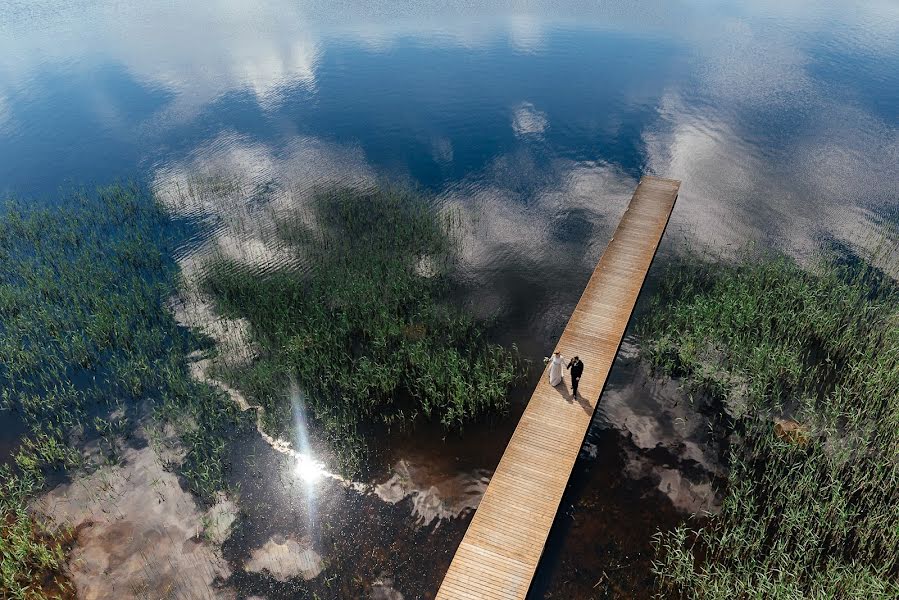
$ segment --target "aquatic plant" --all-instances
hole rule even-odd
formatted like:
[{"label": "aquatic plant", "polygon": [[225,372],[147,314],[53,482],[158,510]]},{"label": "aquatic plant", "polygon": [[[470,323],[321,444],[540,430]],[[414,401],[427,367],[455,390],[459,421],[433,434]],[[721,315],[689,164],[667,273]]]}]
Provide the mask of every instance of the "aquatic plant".
[{"label": "aquatic plant", "polygon": [[490,343],[482,334],[483,327],[450,299],[450,276],[458,258],[457,216],[441,212],[413,193],[387,189],[358,190],[336,189],[316,194],[307,214],[277,219],[278,240],[302,268],[283,266],[262,272],[220,255],[206,269],[201,289],[214,298],[221,315],[247,320],[260,355],[247,366],[217,365],[216,376],[243,391],[265,408],[265,427],[276,436],[291,430],[291,407],[284,392],[293,376],[305,392],[306,403],[351,471],[359,467],[364,446],[359,427],[405,425],[420,417],[438,420],[448,428],[459,428],[466,420],[505,409],[508,389],[522,373],[516,350]]},{"label": "aquatic plant", "polygon": [[[210,501],[225,486],[228,446],[238,428],[255,426],[219,389],[196,380],[189,371],[192,359],[216,355],[211,341],[178,325],[167,303],[184,280],[172,258],[175,243],[190,224],[178,222],[140,187],[119,185],[73,196],[51,209],[11,202],[0,213],[0,409],[17,411],[27,429],[11,464],[0,471],[0,588],[4,597],[23,598],[71,593],[59,570],[65,561],[67,532],[38,522],[26,506],[43,489],[48,471],[96,468],[98,461],[83,452],[85,442],[96,441],[103,461],[117,462],[135,424],[140,423],[154,442],[175,433],[183,447],[183,458],[171,464],[191,491]],[[315,205],[317,226],[309,229],[300,219],[279,221],[279,236],[312,267],[303,274],[286,268],[260,273],[219,257],[203,280],[225,314],[246,317],[261,350],[258,360],[242,366],[218,360],[221,378],[234,383],[267,406],[267,426],[280,432],[292,421],[285,393],[287,380],[295,376],[308,393],[308,402],[336,447],[349,449],[347,462],[358,466],[362,425],[412,422],[416,415],[440,419],[450,428],[473,416],[504,407],[506,389],[518,374],[516,354],[485,341],[480,326],[445,298],[453,256],[452,221],[407,195],[374,193],[363,197],[343,191],[320,195]]]},{"label": "aquatic plant", "polygon": [[0,467],[0,526],[0,589],[3,593],[3,597],[18,600],[69,597],[73,595],[70,585],[60,572],[72,537],[69,530],[53,531],[34,518],[26,508],[28,498],[39,488],[39,481],[28,471],[22,474],[16,474],[6,465]]},{"label": "aquatic plant", "polygon": [[731,436],[730,469],[721,511],[699,527],[687,524],[655,538],[660,597],[719,598],[899,598],[899,287],[888,275],[860,259],[841,260],[832,256],[808,270],[783,257],[757,255],[738,265],[687,260],[671,266],[641,328],[646,358],[660,371],[681,378],[710,419],[722,417]]},{"label": "aquatic plant", "polygon": [[170,216],[138,187],[117,185],[98,190],[97,194],[78,194],[51,208],[9,202],[0,213],[0,409],[17,411],[28,429],[14,457],[14,465],[0,470],[0,587],[3,597],[27,598],[62,590],[66,585],[54,575],[64,561],[60,535],[35,521],[26,507],[29,498],[42,489],[46,471],[88,467],[79,448],[84,441],[97,439],[106,460],[115,462],[133,424],[149,413],[158,428],[169,424],[183,439],[187,458],[177,467],[192,490],[206,498],[224,487],[225,451],[222,443],[237,421],[237,414],[216,390],[192,380],[187,370],[187,354],[203,345],[176,324],[164,301],[174,292],[177,270],[170,258],[175,232]]}]

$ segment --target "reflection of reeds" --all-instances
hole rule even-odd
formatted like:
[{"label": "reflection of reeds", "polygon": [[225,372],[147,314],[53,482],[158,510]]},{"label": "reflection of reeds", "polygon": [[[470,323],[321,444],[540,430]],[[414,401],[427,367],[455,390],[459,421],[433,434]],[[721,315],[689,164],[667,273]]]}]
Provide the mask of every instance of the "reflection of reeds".
[{"label": "reflection of reeds", "polygon": [[449,279],[457,254],[459,217],[451,212],[441,213],[415,195],[393,190],[336,190],[318,193],[305,213],[276,218],[275,227],[281,248],[297,257],[304,270],[285,266],[263,270],[218,254],[203,269],[201,292],[214,297],[219,312],[228,318],[247,320],[260,356],[246,364],[217,364],[216,377],[240,389],[265,409],[265,425],[274,436],[289,431],[292,419],[285,393],[289,376],[294,375],[307,394],[309,407],[351,469],[359,466],[357,451],[363,448],[358,426],[365,423],[410,424],[418,415],[439,420],[447,427],[459,427],[464,421],[505,407],[507,389],[520,372],[515,353],[484,341],[479,324],[454,306],[448,297]]},{"label": "reflection of reeds", "polygon": [[[689,261],[672,267],[642,327],[647,358],[661,371],[682,377],[701,396],[726,405],[732,416],[726,423],[735,433],[722,511],[701,528],[682,527],[656,537],[658,556],[655,566],[665,597],[742,598],[882,598],[899,596],[899,285],[886,274],[899,267],[896,253],[849,260],[831,258],[806,271],[785,258],[756,256],[737,266]],[[788,417],[802,424],[801,436],[778,436],[773,418]]]}]

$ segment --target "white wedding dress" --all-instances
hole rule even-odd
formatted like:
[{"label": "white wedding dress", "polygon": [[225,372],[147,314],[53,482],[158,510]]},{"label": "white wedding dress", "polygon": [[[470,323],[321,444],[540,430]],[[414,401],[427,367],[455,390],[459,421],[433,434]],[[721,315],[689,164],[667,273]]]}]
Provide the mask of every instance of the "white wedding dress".
[{"label": "white wedding dress", "polygon": [[562,380],[564,359],[559,355],[553,355],[550,360],[549,379],[550,385],[556,387]]}]

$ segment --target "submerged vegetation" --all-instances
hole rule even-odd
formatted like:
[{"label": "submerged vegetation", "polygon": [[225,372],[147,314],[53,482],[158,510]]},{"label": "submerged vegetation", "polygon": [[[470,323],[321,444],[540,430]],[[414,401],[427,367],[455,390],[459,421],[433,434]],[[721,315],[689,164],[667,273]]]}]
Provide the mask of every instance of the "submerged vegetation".
[{"label": "submerged vegetation", "polygon": [[265,408],[265,428],[278,436],[290,431],[294,417],[285,391],[293,377],[305,393],[305,402],[336,448],[346,469],[353,471],[362,464],[365,445],[359,428],[409,424],[419,416],[439,421],[448,428],[458,428],[466,421],[505,408],[508,389],[522,372],[516,352],[486,341],[480,324],[450,302],[447,291],[457,252],[457,222],[413,194],[392,190],[359,191],[337,189],[315,195],[308,214],[278,220],[279,243],[297,258],[303,269],[284,267],[262,273],[220,255],[207,269],[201,287],[216,300],[218,311],[226,317],[248,320],[253,342],[262,351],[248,366],[217,365],[216,376],[246,393]]},{"label": "submerged vegetation", "polygon": [[[175,245],[193,225],[177,221],[141,187],[116,186],[74,196],[49,209],[10,201],[0,212],[0,378],[2,410],[16,411],[26,430],[9,464],[0,468],[0,596],[19,599],[70,596],[74,592],[62,573],[73,531],[44,523],[29,507],[36,495],[68,475],[117,463],[136,428],[143,429],[152,444],[167,443],[167,467],[181,475],[184,487],[209,503],[226,485],[227,455],[234,432],[254,426],[219,385],[211,385],[191,369],[220,351],[211,340],[179,325],[171,301],[189,284],[172,258]],[[480,325],[448,301],[448,277],[455,260],[454,224],[418,198],[405,193],[336,191],[318,196],[314,203],[315,226],[306,227],[299,217],[278,222],[279,237],[309,268],[257,271],[219,256],[203,273],[202,286],[215,297],[222,314],[248,320],[257,354],[250,362],[211,361],[215,374],[265,406],[265,427],[279,433],[289,430],[294,417],[287,391],[295,381],[305,393],[305,401],[352,469],[361,464],[362,428],[412,422],[419,414],[455,428],[468,419],[505,407],[507,389],[521,372],[516,353],[485,341]]]},{"label": "submerged vegetation", "polygon": [[174,428],[185,444],[186,458],[176,467],[191,490],[207,499],[224,485],[225,461],[221,441],[235,421],[235,412],[214,390],[189,378],[186,356],[200,344],[178,327],[163,301],[173,293],[177,270],[168,256],[171,236],[169,216],[137,187],[115,186],[66,199],[65,205],[46,209],[9,202],[0,213],[0,376],[2,409],[17,411],[27,428],[12,463],[0,470],[0,587],[4,598],[41,598],[64,593],[68,585],[58,576],[64,557],[65,531],[53,532],[35,519],[27,508],[29,500],[42,489],[48,476],[58,477],[61,470],[94,467],[98,459],[87,459],[80,449],[87,441],[97,441],[101,461],[115,461],[132,425],[149,413],[149,426]]},{"label": "submerged vegetation", "polygon": [[30,598],[69,597],[74,593],[63,574],[62,569],[71,537],[69,530],[53,531],[32,516],[26,508],[28,500],[36,491],[40,483],[26,473],[24,477],[14,475],[9,467],[4,465],[0,469],[0,514],[4,519],[0,529],[0,590],[5,598]]},{"label": "submerged vegetation", "polygon": [[757,257],[739,266],[685,262],[672,267],[642,329],[647,357],[658,370],[683,379],[698,403],[702,398],[715,413],[724,406],[732,435],[730,471],[721,512],[694,529],[686,525],[656,538],[659,557],[655,565],[664,597],[715,598],[899,598],[899,291],[894,280],[864,263],[831,260],[807,271],[786,258]]},{"label": "submerged vegetation", "polygon": [[[657,536],[655,570],[665,596],[716,598],[898,597],[899,588],[899,288],[893,279],[863,262],[831,260],[808,270],[785,258],[761,256],[739,265],[686,261],[673,264],[641,328],[644,353],[655,369],[683,380],[700,409],[719,421],[730,435],[730,470],[720,513]],[[27,430],[9,464],[0,468],[0,595],[18,599],[72,596],[62,570],[74,532],[42,523],[28,507],[36,495],[66,474],[116,462],[135,427],[179,440],[183,451],[167,466],[181,475],[184,486],[207,502],[226,485],[228,441],[237,428],[254,426],[220,388],[200,382],[189,369],[196,356],[213,357],[223,350],[179,325],[168,301],[188,287],[171,256],[182,225],[140,188],[116,186],[70,198],[54,209],[9,202],[0,214],[0,405],[17,413]],[[294,438],[296,402],[304,402],[350,472],[362,467],[370,434],[429,418],[450,429],[505,408],[507,392],[523,373],[517,352],[489,342],[480,323],[452,301],[452,283],[459,252],[459,221],[412,194],[390,190],[337,190],[317,194],[306,211],[276,219],[277,244],[289,261],[262,269],[217,253],[199,272],[198,293],[212,298],[221,317],[248,323],[249,360],[211,360],[211,375],[261,404],[266,431]]]}]

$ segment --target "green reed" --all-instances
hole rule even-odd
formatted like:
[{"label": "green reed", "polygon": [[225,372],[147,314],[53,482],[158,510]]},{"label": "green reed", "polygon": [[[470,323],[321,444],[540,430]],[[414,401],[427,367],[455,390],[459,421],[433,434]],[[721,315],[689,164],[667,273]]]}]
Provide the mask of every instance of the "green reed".
[{"label": "green reed", "polygon": [[[236,428],[254,426],[220,390],[193,380],[188,370],[194,351],[216,354],[211,342],[177,325],[167,303],[184,281],[172,257],[180,224],[139,187],[114,185],[91,194],[76,194],[52,209],[11,202],[0,211],[0,409],[16,411],[27,428],[10,465],[0,468],[0,596],[14,598],[70,596],[72,591],[61,574],[71,533],[38,521],[26,506],[45,487],[48,471],[95,469],[99,464],[118,461],[135,425],[140,423],[156,442],[163,431],[175,433],[185,448],[184,458],[168,466],[182,475],[185,486],[206,501],[225,486],[229,445]],[[419,415],[458,428],[464,420],[504,407],[507,389],[520,373],[516,353],[487,342],[478,324],[450,301],[449,277],[456,262],[458,220],[406,194],[334,192],[320,195],[313,207],[317,226],[309,228],[300,218],[279,220],[278,234],[311,268],[304,271],[281,269],[261,274],[219,259],[204,280],[225,314],[247,317],[261,349],[260,357],[243,368],[219,364],[221,376],[267,406],[267,427],[280,432],[293,420],[284,393],[289,378],[296,377],[308,394],[307,401],[335,447],[346,449],[350,467],[361,462],[363,427],[411,422]],[[100,458],[83,453],[87,441],[97,441]]]},{"label": "green reed", "polygon": [[0,530],[0,588],[4,598],[31,599],[68,596],[71,592],[69,584],[61,574],[71,536],[71,531],[54,531],[33,518],[27,509],[27,503],[30,497],[39,490],[40,483],[27,475],[16,474],[7,466],[1,466],[0,471],[0,514],[4,518]]},{"label": "green reed", "polygon": [[[696,398],[705,399],[707,409],[721,408],[731,435],[730,470],[720,514],[710,516],[700,528],[686,524],[672,532],[657,534],[655,571],[661,584],[660,597],[724,598],[899,598],[899,288],[892,278],[865,261],[828,258],[808,270],[783,257],[755,256],[738,265],[687,260],[671,266],[647,316],[640,325],[645,355],[658,370],[682,379]],[[802,440],[779,439],[773,428],[773,418],[791,418],[803,424]],[[896,254],[877,261],[895,268]]]},{"label": "green reed", "polygon": [[207,498],[224,486],[225,455],[221,443],[237,417],[233,408],[212,389],[189,378],[186,356],[200,344],[178,326],[163,302],[174,293],[177,271],[169,256],[173,242],[170,216],[136,186],[114,186],[66,198],[62,206],[47,209],[10,201],[0,215],[0,409],[17,411],[28,430],[15,454],[13,464],[0,470],[0,591],[5,598],[33,598],[69,594],[66,582],[57,575],[63,562],[65,531],[53,531],[35,520],[25,506],[43,487],[47,470],[94,468],[84,460],[80,446],[85,440],[98,439],[104,460],[116,461],[133,425],[149,411],[156,426],[172,425],[184,441],[188,457],[177,468],[193,491]]},{"label": "green reed", "polygon": [[489,342],[483,335],[483,327],[452,301],[450,279],[457,262],[459,218],[453,213],[441,212],[415,194],[394,190],[357,191],[339,189],[318,193],[305,214],[277,218],[276,227],[279,241],[304,268],[282,267],[262,273],[220,256],[207,270],[202,288],[216,299],[218,310],[227,317],[248,319],[260,356],[247,367],[218,367],[217,375],[265,407],[265,427],[276,436],[289,432],[292,425],[291,407],[285,395],[288,378],[294,377],[306,394],[306,403],[350,472],[360,467],[366,446],[361,429],[413,423],[418,418],[437,420],[448,428],[460,428],[465,422],[506,408],[508,389],[523,373],[516,352]]}]

